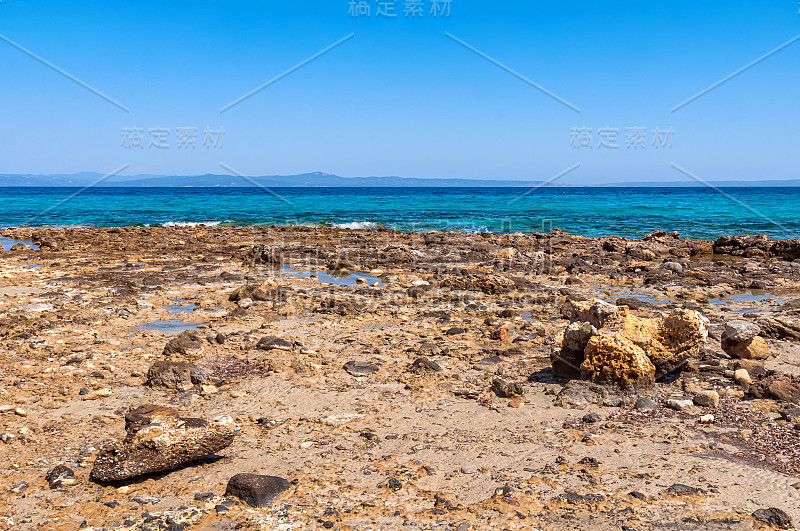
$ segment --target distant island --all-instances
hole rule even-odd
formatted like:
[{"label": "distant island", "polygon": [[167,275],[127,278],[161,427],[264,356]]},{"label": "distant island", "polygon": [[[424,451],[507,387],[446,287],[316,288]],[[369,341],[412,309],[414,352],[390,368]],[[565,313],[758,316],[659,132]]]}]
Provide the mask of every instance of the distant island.
[{"label": "distant island", "polygon": [[[104,179],[105,174],[84,172],[73,174],[36,175],[32,174],[0,174],[0,187],[84,187],[93,185],[99,187],[150,187],[179,188],[192,187],[211,188],[215,187],[226,188],[263,186],[272,188],[293,187],[444,187],[448,188],[467,187],[499,187],[520,188],[543,187],[574,187],[579,186],[554,182],[513,180],[421,178],[407,178],[395,176],[343,177],[322,172],[317,172],[294,175],[241,177],[232,175],[210,174],[191,176],[146,175],[116,176]],[[724,181],[710,181],[711,185],[719,187],[800,187],[800,179],[784,180]],[[687,180],[683,181],[644,182],[625,182],[585,185],[579,187],[703,187],[703,183]]]}]

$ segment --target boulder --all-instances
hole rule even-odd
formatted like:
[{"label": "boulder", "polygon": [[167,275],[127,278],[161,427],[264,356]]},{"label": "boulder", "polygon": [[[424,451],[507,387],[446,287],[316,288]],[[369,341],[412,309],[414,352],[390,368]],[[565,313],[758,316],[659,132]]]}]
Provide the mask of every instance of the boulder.
[{"label": "boulder", "polygon": [[170,340],[164,347],[163,354],[168,358],[172,358],[176,357],[192,359],[199,359],[202,355],[204,351],[204,346],[203,335],[196,331],[192,330],[187,330],[179,334]]},{"label": "boulder", "polygon": [[186,419],[168,415],[154,417],[150,423],[140,428],[129,431],[127,437],[121,441],[105,444],[99,452],[91,473],[92,479],[96,481],[118,481],[150,473],[168,471],[190,462],[213,454],[229,446],[233,441],[235,434],[233,420],[229,417],[221,417],[210,423],[202,419]]},{"label": "boulder", "polygon": [[203,369],[191,363],[182,361],[156,361],[148,370],[145,385],[181,391],[187,391],[196,385],[200,385],[206,382],[210,379],[209,373]]},{"label": "boulder", "polygon": [[652,386],[655,382],[655,376],[656,368],[642,349],[621,334],[601,334],[590,339],[585,351],[585,358],[581,366],[581,379],[589,380],[595,383],[604,384],[616,384],[623,388]]},{"label": "boulder", "polygon": [[708,320],[697,312],[683,309],[676,310],[665,317],[649,319],[637,317],[626,307],[619,307],[596,300],[583,301],[568,301],[562,308],[562,313],[573,321],[559,338],[551,358],[554,374],[564,377],[578,377],[602,384],[616,384],[622,387],[650,386],[659,378],[681,367],[688,359],[697,356],[708,334]]},{"label": "boulder", "polygon": [[727,323],[721,337],[721,346],[723,350],[727,354],[734,358],[738,358],[750,360],[756,360],[767,359],[772,355],[769,347],[763,338],[758,335],[761,331],[759,326],[751,322],[740,320],[736,320]]},{"label": "boulder", "polygon": [[588,343],[590,338],[597,335],[597,329],[588,322],[583,323],[575,322],[569,325],[560,338],[560,347],[553,350],[551,354],[551,361],[553,373],[557,376],[565,378],[575,378],[579,377],[581,371],[580,367],[584,360],[585,356],[584,352]]}]

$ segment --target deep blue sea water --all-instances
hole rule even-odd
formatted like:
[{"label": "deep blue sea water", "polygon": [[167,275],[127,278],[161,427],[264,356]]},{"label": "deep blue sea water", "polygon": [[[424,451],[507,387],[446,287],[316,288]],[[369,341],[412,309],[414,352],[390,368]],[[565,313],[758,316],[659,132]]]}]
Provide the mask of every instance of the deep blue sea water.
[{"label": "deep blue sea water", "polygon": [[275,188],[272,192],[257,188],[119,188],[79,188],[0,188],[0,226],[144,226],[205,223],[237,226],[286,224],[319,225],[359,228],[385,227],[405,231],[447,230],[460,231],[519,232],[548,231],[552,228],[588,236],[614,235],[639,237],[653,230],[678,231],[686,237],[712,239],[725,234],[764,233],[776,238],[800,237],[800,188],[727,188],[720,191],[704,188],[545,188],[532,191],[521,188]]}]

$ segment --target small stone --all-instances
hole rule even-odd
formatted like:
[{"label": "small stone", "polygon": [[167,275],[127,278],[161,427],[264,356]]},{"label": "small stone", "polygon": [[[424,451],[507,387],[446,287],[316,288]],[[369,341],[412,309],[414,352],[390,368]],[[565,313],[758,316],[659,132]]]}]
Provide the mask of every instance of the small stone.
[{"label": "small stone", "polygon": [[264,507],[269,506],[271,502],[281,494],[291,488],[291,484],[285,479],[273,476],[243,473],[232,476],[227,485],[225,496],[232,496],[241,499],[250,505],[256,507]]},{"label": "small stone", "polygon": [[491,390],[498,396],[502,398],[511,398],[524,395],[524,387],[522,383],[516,382],[507,382],[499,378],[494,378],[492,383]]},{"label": "small stone", "polygon": [[348,361],[344,366],[344,370],[348,373],[354,376],[360,376],[369,375],[375,373],[379,369],[379,365],[371,364],[366,362]]},{"label": "small stone", "polygon": [[644,411],[657,409],[657,403],[650,399],[646,397],[639,397],[636,401],[633,407],[637,410],[642,410]]},{"label": "small stone", "polygon": [[748,321],[742,320],[735,320],[726,323],[722,338],[723,337],[737,342],[744,342],[749,340],[758,335],[760,331],[760,327],[757,325]]},{"label": "small stone", "polygon": [[81,387],[79,391],[79,396],[84,396],[88,394],[89,394],[90,390],[88,388],[84,387]]},{"label": "small stone", "polygon": [[248,297],[249,298],[243,298],[238,301],[237,304],[240,308],[246,309],[252,307],[254,303],[252,299]]},{"label": "small stone", "polygon": [[776,508],[770,508],[766,509],[759,509],[752,513],[753,518],[757,520],[780,529],[792,529],[793,525],[792,520],[787,513],[780,509]]},{"label": "small stone", "polygon": [[666,270],[674,273],[679,274],[683,273],[684,269],[681,263],[675,262],[664,262],[659,267]]},{"label": "small stone", "polygon": [[441,372],[442,370],[441,366],[428,358],[423,356],[424,357],[417,358],[411,365],[408,370],[413,373],[436,372]]},{"label": "small stone", "polygon": [[84,400],[94,400],[111,396],[112,393],[110,389],[106,388],[96,390],[92,391],[85,395],[84,396]]},{"label": "small stone", "polygon": [[194,498],[195,501],[202,501],[200,502],[206,501],[214,497],[216,495],[212,492],[198,492],[200,493],[195,493]]},{"label": "small stone", "polygon": [[667,406],[671,409],[678,411],[684,411],[694,406],[694,401],[690,399],[671,399],[667,401]]},{"label": "small stone", "polygon": [[28,415],[27,411],[22,408],[18,407],[17,406],[14,410],[14,413],[19,416],[25,417]]},{"label": "small stone", "polygon": [[154,505],[158,504],[161,500],[157,497],[147,496],[137,496],[139,495],[131,497],[133,501],[142,505],[149,504],[147,503]]},{"label": "small stone", "polygon": [[22,481],[10,487],[10,492],[13,493],[21,493],[25,491],[29,486],[28,482]]},{"label": "small stone", "polygon": [[477,471],[475,468],[467,466],[462,466],[460,470],[461,470],[461,473],[469,475],[477,473]]},{"label": "small stone", "polygon": [[594,423],[598,422],[603,419],[602,418],[598,413],[588,413],[582,417],[582,421],[585,423]]},{"label": "small stone", "polygon": [[289,351],[293,349],[294,344],[282,338],[274,336],[265,336],[259,340],[256,346],[257,349],[262,350],[280,350]]},{"label": "small stone", "polygon": [[227,514],[230,510],[229,508],[224,505],[220,504],[216,504],[218,505],[215,505],[215,510],[217,514]]},{"label": "small stone", "polygon": [[509,401],[508,406],[514,408],[519,408],[523,406],[525,402],[525,400],[521,397],[515,397]]},{"label": "small stone", "polygon": [[181,358],[198,359],[201,357],[204,351],[204,336],[194,330],[186,330],[169,340],[165,346],[162,354],[169,359],[177,357]]},{"label": "small stone", "polygon": [[692,495],[705,494],[705,490],[696,487],[692,487],[684,484],[677,483],[672,485],[668,488],[667,493],[672,496],[688,496]]},{"label": "small stone", "polygon": [[67,486],[75,483],[74,475],[74,471],[70,468],[64,465],[58,465],[52,469],[46,474],[45,478],[48,483],[50,488],[53,489],[63,486]]},{"label": "small stone", "polygon": [[719,394],[715,391],[700,391],[695,394],[693,398],[694,403],[702,407],[707,407],[716,408],[719,404]]},{"label": "small stone", "polygon": [[210,395],[215,394],[219,391],[217,387],[211,384],[204,384],[202,385],[201,386],[201,393],[204,395]]},{"label": "small stone", "polygon": [[705,414],[707,415],[703,415],[699,418],[699,422],[702,424],[710,424],[714,422],[714,415],[710,414]]},{"label": "small stone", "polygon": [[104,502],[104,505],[112,509],[117,507],[118,505],[119,507],[119,502],[115,500],[112,500]]},{"label": "small stone", "polygon": [[740,386],[745,387],[753,383],[753,381],[746,369],[738,369],[734,371],[734,379]]},{"label": "small stone", "polygon": [[401,481],[395,478],[390,478],[388,482],[388,486],[391,490],[396,491],[402,489],[403,485]]},{"label": "small stone", "polygon": [[505,327],[499,327],[495,329],[490,333],[491,339],[501,341],[507,341],[509,337],[508,329]]},{"label": "small stone", "polygon": [[207,382],[210,378],[208,372],[192,363],[183,361],[156,361],[148,370],[145,385],[181,391],[187,391],[193,388],[197,384],[202,384]]}]

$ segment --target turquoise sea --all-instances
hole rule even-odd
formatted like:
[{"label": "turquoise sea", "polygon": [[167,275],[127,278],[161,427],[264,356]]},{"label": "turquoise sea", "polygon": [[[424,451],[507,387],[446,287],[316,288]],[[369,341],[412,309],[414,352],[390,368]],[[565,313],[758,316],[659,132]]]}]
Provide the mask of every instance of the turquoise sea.
[{"label": "turquoise sea", "polygon": [[58,188],[10,188],[0,188],[0,226],[139,226],[208,224],[237,226],[286,224],[359,228],[391,228],[403,231],[445,230],[471,232],[484,231],[500,233],[546,231],[556,228],[572,233],[589,236],[613,235],[639,237],[653,230],[679,231],[684,236],[709,239],[728,234],[767,234],[776,238],[800,238],[800,188],[652,188],[646,187],[544,188],[533,190],[517,188],[277,188],[270,190],[255,188]]}]

